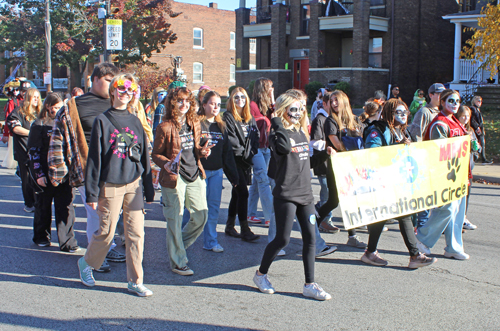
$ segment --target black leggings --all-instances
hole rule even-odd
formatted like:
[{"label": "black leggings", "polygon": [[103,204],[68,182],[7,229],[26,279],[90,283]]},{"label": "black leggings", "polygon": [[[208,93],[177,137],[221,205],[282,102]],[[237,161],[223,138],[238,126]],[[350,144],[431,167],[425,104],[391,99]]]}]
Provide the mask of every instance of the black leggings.
[{"label": "black leggings", "polygon": [[[399,223],[400,231],[404,240],[406,246],[409,252],[410,256],[416,256],[420,253],[417,247],[417,240],[414,231],[414,229],[411,218],[412,215],[408,215],[396,218],[395,218]],[[379,239],[383,230],[386,221],[383,221],[368,225],[369,233],[369,237],[367,251],[372,253],[376,251]]]},{"label": "black leggings", "polygon": [[482,133],[482,135],[478,135],[477,137],[481,146],[481,150],[480,154],[483,162],[487,161],[486,160],[485,149],[485,137]]},{"label": "black leggings", "polygon": [[[327,202],[322,205],[319,209],[318,213],[319,217],[317,221],[318,227],[322,221],[326,218],[331,211],[338,207],[339,201],[338,193],[335,180],[335,176],[333,174],[333,169],[331,159],[328,159],[327,163],[328,165],[327,180],[328,192],[329,196]],[[357,234],[355,228],[348,231],[349,236],[353,236]]]},{"label": "black leggings", "polygon": [[20,177],[21,177],[22,191],[23,196],[25,205],[27,207],[34,207],[35,203],[35,197],[34,190],[32,184],[32,179],[29,172],[29,168],[22,162],[18,162]]},{"label": "black leggings", "polygon": [[243,233],[250,232],[247,219],[248,207],[248,200],[249,194],[246,179],[246,174],[244,170],[239,166],[237,168],[239,179],[237,186],[232,188],[232,193],[231,198],[228,209],[228,220],[226,224],[226,228],[234,228],[236,215],[238,215],[241,231]]},{"label": "black leggings", "polygon": [[315,242],[315,211],[314,204],[302,205],[278,198],[274,198],[274,206],[276,222],[276,237],[267,246],[264,253],[259,270],[262,274],[267,274],[270,266],[276,257],[280,250],[287,246],[289,242],[294,221],[296,215],[302,231],[303,249],[302,253],[305,276],[305,283],[314,283]]}]

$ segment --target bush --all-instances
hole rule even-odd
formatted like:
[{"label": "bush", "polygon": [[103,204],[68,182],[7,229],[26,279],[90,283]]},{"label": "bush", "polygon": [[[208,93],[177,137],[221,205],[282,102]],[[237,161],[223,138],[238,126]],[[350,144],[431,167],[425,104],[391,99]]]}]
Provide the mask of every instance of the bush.
[{"label": "bush", "polygon": [[305,91],[308,97],[309,104],[311,104],[315,101],[317,96],[317,92],[320,88],[324,88],[324,84],[318,81],[314,81],[309,83],[305,86]]},{"label": "bush", "polygon": [[351,88],[349,83],[345,82],[339,82],[334,86],[334,90],[340,90],[344,92],[347,96],[350,96],[350,92]]},{"label": "bush", "polygon": [[252,98],[254,86],[255,85],[255,81],[251,80],[253,81],[250,81],[247,89],[246,89],[247,91],[247,95],[248,93],[249,98]]}]

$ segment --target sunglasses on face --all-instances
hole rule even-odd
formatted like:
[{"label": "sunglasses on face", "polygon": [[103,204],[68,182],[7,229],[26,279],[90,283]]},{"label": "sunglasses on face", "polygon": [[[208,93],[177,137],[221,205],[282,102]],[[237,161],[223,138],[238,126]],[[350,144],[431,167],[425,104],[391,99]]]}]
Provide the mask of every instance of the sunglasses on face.
[{"label": "sunglasses on face", "polygon": [[460,99],[448,98],[446,102],[453,105],[459,105],[460,103]]},{"label": "sunglasses on face", "polygon": [[417,94],[420,96],[424,96],[424,94],[422,93]]},{"label": "sunglasses on face", "polygon": [[246,100],[246,96],[242,95],[235,95],[234,98],[234,100],[241,100],[239,99],[243,100]]},{"label": "sunglasses on face", "polygon": [[128,89],[123,86],[118,86],[117,88],[117,92],[120,94],[124,94],[126,93],[128,95],[132,95],[138,90],[132,90],[132,88],[128,88]]},{"label": "sunglasses on face", "polygon": [[398,91],[399,91],[399,88],[396,88],[393,90]]}]

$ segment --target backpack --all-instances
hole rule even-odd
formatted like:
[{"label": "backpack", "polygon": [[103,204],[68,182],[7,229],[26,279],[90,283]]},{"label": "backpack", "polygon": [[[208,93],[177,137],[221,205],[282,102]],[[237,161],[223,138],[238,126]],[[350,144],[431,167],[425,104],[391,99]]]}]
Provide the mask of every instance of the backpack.
[{"label": "backpack", "polygon": [[363,134],[363,139],[365,142],[367,138],[369,133],[370,133],[372,127],[373,127],[380,133],[382,144],[382,146],[388,146],[387,141],[386,143],[385,137],[383,133],[385,130],[385,123],[382,121],[373,121],[364,129]]},{"label": "backpack", "polygon": [[344,146],[345,150],[348,151],[364,149],[364,142],[363,138],[359,136],[359,132],[347,129],[343,129],[341,132],[341,141]]}]

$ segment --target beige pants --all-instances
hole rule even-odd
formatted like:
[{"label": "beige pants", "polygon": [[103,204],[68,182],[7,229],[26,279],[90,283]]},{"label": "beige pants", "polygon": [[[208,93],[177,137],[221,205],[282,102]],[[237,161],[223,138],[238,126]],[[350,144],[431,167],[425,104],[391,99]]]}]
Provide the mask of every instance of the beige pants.
[{"label": "beige pants", "polygon": [[93,235],[86,252],[85,257],[85,261],[91,266],[96,269],[100,268],[108,252],[113,240],[117,223],[119,218],[120,211],[123,207],[124,232],[126,247],[127,280],[137,284],[143,284],[143,271],[142,264],[144,245],[144,214],[143,212],[144,204],[141,181],[142,180],[138,179],[132,183],[124,185],[119,185],[107,183],[103,183],[100,189],[97,212],[99,216],[99,229]]}]

